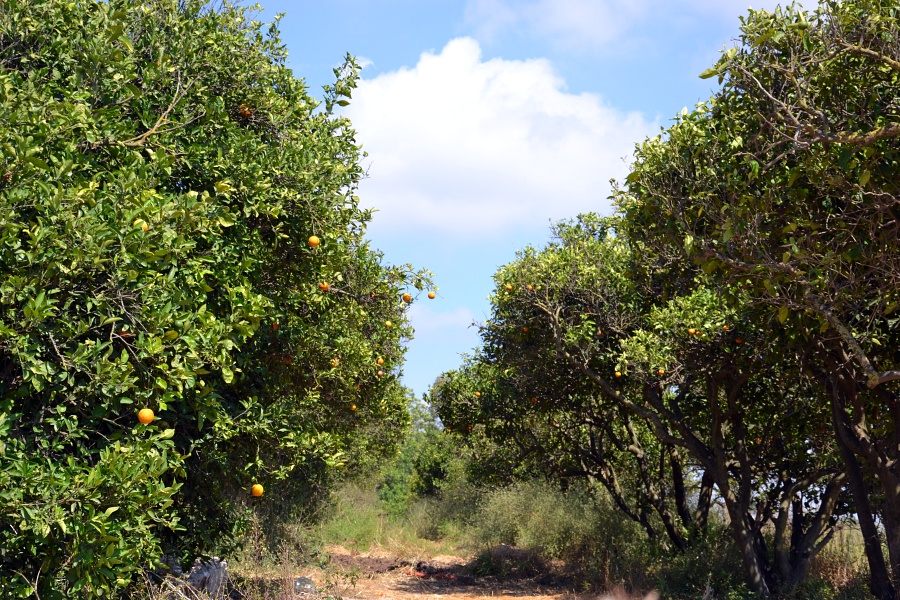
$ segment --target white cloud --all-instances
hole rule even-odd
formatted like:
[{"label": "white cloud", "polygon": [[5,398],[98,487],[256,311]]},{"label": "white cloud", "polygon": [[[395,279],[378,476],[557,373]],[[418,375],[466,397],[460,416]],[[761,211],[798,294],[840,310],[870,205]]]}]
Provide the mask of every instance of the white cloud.
[{"label": "white cloud", "polygon": [[641,33],[635,29],[645,29],[655,23],[663,25],[674,20],[708,21],[713,20],[732,20],[737,32],[737,16],[746,14],[749,6],[771,10],[777,5],[785,5],[784,0],[679,0],[532,0],[468,0],[465,9],[466,20],[480,39],[493,39],[501,33],[513,30],[548,39],[556,45],[578,51],[603,49]]},{"label": "white cloud", "polygon": [[363,203],[378,208],[374,228],[409,232],[412,228],[475,235],[528,225],[545,228],[548,220],[574,216],[577,212],[606,209],[610,177],[623,177],[635,143],[657,130],[638,113],[622,113],[604,104],[597,95],[566,93],[565,84],[546,59],[522,61],[495,59],[482,62],[479,44],[469,37],[451,40],[439,54],[424,53],[416,66],[362,80],[347,111],[370,158],[369,178],[361,184]]}]

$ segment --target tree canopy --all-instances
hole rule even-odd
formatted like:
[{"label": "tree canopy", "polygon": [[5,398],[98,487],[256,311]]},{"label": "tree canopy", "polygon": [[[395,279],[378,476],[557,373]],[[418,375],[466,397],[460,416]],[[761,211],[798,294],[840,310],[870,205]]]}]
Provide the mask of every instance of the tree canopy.
[{"label": "tree canopy", "polygon": [[[74,2],[9,0],[0,4],[0,456],[0,587],[20,596],[110,595],[165,552],[187,557],[229,548],[252,511],[264,513],[268,498],[310,499],[333,476],[392,451],[407,422],[406,393],[398,382],[403,340],[411,336],[400,295],[429,287],[426,273],[386,264],[363,236],[370,213],[359,208],[360,150],[350,123],[332,111],[350,100],[359,67],[349,56],[320,103],[288,69],[276,24],[264,27],[247,8],[188,0]],[[146,426],[136,419],[139,408],[154,409],[157,420]],[[267,494],[256,500],[248,494],[252,483],[263,483]]]},{"label": "tree canopy", "polygon": [[[852,509],[860,521],[876,597],[895,598],[900,562],[900,503],[896,456],[900,422],[897,398],[897,285],[898,277],[897,86],[900,43],[897,2],[883,0],[827,1],[811,12],[794,5],[771,12],[751,10],[742,20],[740,40],[702,77],[718,77],[722,88],[708,101],[682,113],[662,135],[639,144],[630,175],[613,191],[618,215],[605,223],[590,215],[556,227],[555,240],[542,250],[527,249],[498,272],[491,319],[482,330],[484,346],[473,364],[448,378],[473,378],[484,387],[483,371],[498,379],[487,399],[448,393],[442,414],[452,421],[463,413],[494,421],[485,434],[523,440],[523,454],[542,451],[562,476],[581,474],[602,484],[628,517],[645,521],[648,535],[662,527],[676,548],[691,541],[691,529],[703,524],[681,509],[684,481],[696,507],[706,504],[705,482],[724,503],[734,537],[743,555],[748,587],[765,597],[780,594],[802,581],[810,558],[827,541],[836,518]],[[884,524],[890,564],[884,562],[877,523]]]}]

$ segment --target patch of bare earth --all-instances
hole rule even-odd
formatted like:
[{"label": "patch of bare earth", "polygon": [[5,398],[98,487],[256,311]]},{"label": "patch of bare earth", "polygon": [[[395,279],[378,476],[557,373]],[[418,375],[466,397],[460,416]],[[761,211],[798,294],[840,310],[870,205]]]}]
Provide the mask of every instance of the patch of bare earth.
[{"label": "patch of bare earth", "polygon": [[[565,599],[580,600],[587,596],[577,594],[567,586],[567,580],[548,571],[538,572],[528,565],[528,557],[522,555],[523,569],[512,568],[499,575],[477,575],[478,566],[474,561],[454,556],[437,556],[426,560],[401,558],[376,552],[362,554],[337,547],[330,550],[331,557],[327,569],[334,583],[333,593],[349,600],[469,600],[473,598],[527,598],[537,600]],[[325,576],[324,572],[308,573],[318,582]],[[509,547],[504,553],[521,552]],[[506,556],[515,563],[517,556]]]}]

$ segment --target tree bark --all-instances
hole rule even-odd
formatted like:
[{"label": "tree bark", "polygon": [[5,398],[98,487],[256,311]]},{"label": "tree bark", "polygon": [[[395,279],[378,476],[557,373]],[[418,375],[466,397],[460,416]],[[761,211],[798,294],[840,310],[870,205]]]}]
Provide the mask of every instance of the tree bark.
[{"label": "tree bark", "polygon": [[846,416],[841,398],[840,383],[830,380],[831,394],[832,418],[839,450],[847,468],[849,487],[853,497],[859,523],[864,542],[864,547],[870,570],[870,591],[880,600],[897,600],[897,595],[885,562],[877,527],[867,493],[861,468],[854,452],[848,447],[847,440],[853,435],[846,423]]}]

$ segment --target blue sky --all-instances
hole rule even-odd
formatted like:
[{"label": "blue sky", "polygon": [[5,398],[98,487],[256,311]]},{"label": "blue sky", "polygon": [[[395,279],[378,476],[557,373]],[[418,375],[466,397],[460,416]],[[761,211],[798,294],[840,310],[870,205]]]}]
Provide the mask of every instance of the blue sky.
[{"label": "blue sky", "polygon": [[[363,204],[378,210],[368,230],[372,241],[390,263],[408,263],[434,271],[439,294],[433,302],[422,296],[410,306],[410,319],[416,330],[403,371],[403,382],[420,396],[440,373],[458,367],[461,355],[478,345],[477,330],[470,324],[487,319],[492,277],[498,266],[513,260],[517,249],[546,244],[550,222],[588,211],[609,213],[609,179],[624,177],[635,144],[668,124],[677,112],[709,97],[717,83],[697,78],[739,34],[739,15],[747,14],[747,0],[261,0],[264,21],[283,11],[281,29],[295,75],[304,78],[317,97],[347,51],[364,62],[362,79],[347,112],[368,155],[363,162],[370,176],[359,187]],[[774,9],[776,0],[754,1],[754,8]]]}]

